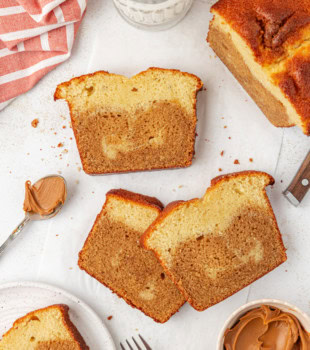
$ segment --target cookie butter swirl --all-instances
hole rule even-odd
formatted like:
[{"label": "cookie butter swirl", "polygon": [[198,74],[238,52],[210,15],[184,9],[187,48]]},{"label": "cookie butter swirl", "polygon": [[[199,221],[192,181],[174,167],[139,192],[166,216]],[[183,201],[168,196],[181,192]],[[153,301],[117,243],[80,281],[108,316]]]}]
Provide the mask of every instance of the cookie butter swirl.
[{"label": "cookie butter swirl", "polygon": [[33,185],[32,186],[30,181],[26,181],[25,186],[25,197],[23,209],[27,212],[36,213],[42,216],[50,214],[54,211],[59,204],[63,204],[66,198],[66,188],[64,180],[58,176],[49,176],[51,177],[46,177],[40,180]]},{"label": "cookie butter swirl", "polygon": [[279,309],[265,304],[260,307],[252,310],[242,316],[236,325],[230,329],[226,330],[224,338],[224,346],[225,350],[310,350],[310,333],[306,332],[298,320],[293,314],[282,311]]}]

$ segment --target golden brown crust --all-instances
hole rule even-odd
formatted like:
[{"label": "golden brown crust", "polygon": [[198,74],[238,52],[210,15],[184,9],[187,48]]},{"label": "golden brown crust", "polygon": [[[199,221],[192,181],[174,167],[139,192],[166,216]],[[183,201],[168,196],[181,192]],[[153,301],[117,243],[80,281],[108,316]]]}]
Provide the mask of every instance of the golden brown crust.
[{"label": "golden brown crust", "polygon": [[308,0],[287,0],[284,2],[281,0],[269,1],[271,0],[221,0],[211,7],[211,12],[220,14],[232,27],[248,44],[251,48],[255,56],[260,63],[269,63],[284,55],[287,46],[293,45],[303,39],[303,31],[310,26],[310,8]]},{"label": "golden brown crust", "polygon": [[260,171],[248,170],[250,171],[244,171],[231,173],[223,175],[218,176],[212,179],[211,182],[211,186],[214,186],[219,183],[224,181],[228,181],[230,178],[239,177],[244,177],[261,175],[266,176],[268,179],[269,177],[269,183],[265,186],[272,185],[276,182],[275,181],[274,178],[270,175],[264,172]]},{"label": "golden brown crust", "polygon": [[[293,107],[300,118],[299,124],[306,135],[310,135],[310,57],[310,47],[309,43],[310,33],[310,5],[308,0],[302,0],[298,1],[290,0],[284,2],[280,0],[271,1],[267,0],[219,0],[210,10],[223,18],[230,27],[240,35],[250,48],[256,61],[263,67],[270,67],[270,78],[274,84],[280,88]],[[267,91],[251,91],[248,77],[240,76],[234,67],[234,63],[230,64],[227,60],[218,53],[220,57],[249,93],[270,120],[277,126],[291,126],[286,124],[290,121],[285,117],[286,113],[279,113],[281,108],[275,101],[274,96],[271,100],[271,106],[263,100]],[[212,43],[212,47],[215,51],[219,51],[216,46],[220,47],[223,43]],[[211,31],[215,29],[211,22]]]},{"label": "golden brown crust", "polygon": [[161,210],[165,207],[164,206],[157,198],[144,195],[129,191],[122,189],[113,189],[106,193],[107,197],[112,195],[115,196],[119,197],[125,200],[127,200],[147,206],[152,206]]},{"label": "golden brown crust", "polygon": [[75,326],[70,319],[68,311],[69,311],[69,307],[66,305],[62,305],[62,307],[64,307],[63,311],[63,315],[65,323],[67,329],[70,333],[73,338],[74,338],[77,343],[78,341],[80,348],[81,346],[81,350],[89,350],[89,348],[86,344],[85,341]]},{"label": "golden brown crust", "polygon": [[[148,71],[165,71],[175,73],[180,73],[184,76],[190,77],[196,79],[197,83],[196,91],[193,92],[193,97],[194,103],[193,107],[195,111],[195,115],[197,115],[197,95],[199,91],[203,89],[203,83],[200,78],[192,74],[178,70],[174,69],[166,69],[155,67],[151,67],[146,70],[141,72],[134,76],[135,77],[141,76],[147,74]],[[113,174],[117,174],[133,172],[144,171],[160,170],[169,169],[177,169],[181,166],[158,167],[150,169],[144,168],[135,168],[133,167],[125,172],[121,171],[108,171],[103,173],[99,171],[96,172],[88,167],[84,159],[80,157],[83,169],[87,174],[92,175]],[[59,84],[56,89],[54,95],[54,100],[63,99],[61,95],[61,88],[65,88],[69,87],[72,82],[76,82],[80,83],[86,80],[87,78],[96,76],[97,75],[109,75],[120,76],[103,70],[73,78],[66,82]],[[195,147],[196,131],[194,128],[192,138],[192,148],[189,159],[182,167],[187,167],[191,166],[193,157],[195,153]],[[69,101],[67,101],[70,113],[74,136],[76,140],[77,146],[79,143],[79,139],[75,126],[75,121],[73,117],[72,107]]]},{"label": "golden brown crust", "polygon": [[[85,271],[91,276],[97,280],[106,287],[110,289],[116,295],[121,298],[129,305],[133,308],[139,309],[141,311],[147,316],[151,318],[158,323],[164,323],[168,321],[179,309],[173,313],[167,315],[166,319],[162,320],[157,319],[143,310],[139,307],[133,304],[126,296],[121,294],[114,290],[112,286],[108,285],[106,282],[99,278],[98,278],[84,268],[81,263],[83,252],[88,242],[91,233],[97,224],[100,218],[102,213],[105,209],[108,203],[109,196],[117,196],[121,198],[125,201],[130,201],[135,202],[146,207],[151,207],[158,210],[158,213],[160,213],[163,207],[162,203],[157,199],[153,197],[146,196],[121,189],[114,189],[109,191],[106,195],[106,200],[103,206],[101,212],[97,216],[95,221],[82,249],[79,253],[78,265],[80,269]],[[183,306],[185,302],[180,305],[180,309]]]},{"label": "golden brown crust", "polygon": [[[68,87],[71,83],[76,81],[80,83],[89,78],[89,77],[93,77],[97,75],[100,75],[119,76],[118,74],[110,73],[107,71],[101,70],[95,72],[72,78],[72,79],[66,82],[64,82],[58,85],[54,94],[54,100],[62,99],[60,91],[62,87]],[[196,79],[197,83],[197,88],[196,92],[200,91],[203,87],[203,83],[200,78],[199,79],[196,75],[186,72],[181,72],[180,70],[174,69],[167,69],[155,67],[151,67],[146,70],[139,73],[132,77],[136,77],[144,75],[149,71],[163,71],[174,72],[179,74],[180,73],[185,76],[187,76]]]},{"label": "golden brown crust", "polygon": [[[192,298],[188,295],[186,291],[183,287],[181,281],[177,281],[171,273],[169,269],[163,260],[161,255],[147,245],[147,241],[158,224],[160,224],[163,220],[180,206],[185,203],[182,201],[177,201],[169,204],[155,220],[142,236],[140,240],[141,245],[145,248],[152,251],[160,262],[162,264],[163,268],[184,296],[187,302],[194,308],[198,311],[202,311],[206,309],[196,304]],[[266,184],[266,186],[274,184],[274,180],[272,176],[264,172],[256,171],[243,171],[219,176],[211,180],[211,186],[207,189],[206,193],[212,190],[223,182],[229,181],[230,178],[235,177],[266,175],[270,182]],[[282,248],[282,260],[274,269],[278,266],[285,262],[287,259],[286,252],[285,254],[286,249],[283,243],[281,235],[276,218],[271,205],[269,199],[265,190],[264,191],[264,195],[269,211],[270,216],[273,218],[276,226],[277,234],[277,238]],[[254,281],[235,290],[228,296],[224,300],[252,283],[267,274],[268,272],[256,278]],[[186,201],[186,203],[190,203],[195,201],[198,199],[191,199],[193,200]]]},{"label": "golden brown crust", "polygon": [[23,322],[28,318],[32,316],[36,316],[42,312],[44,312],[52,308],[60,309],[62,314],[62,320],[64,325],[67,330],[71,335],[72,339],[78,344],[81,350],[89,350],[89,348],[86,344],[83,338],[75,326],[70,319],[69,314],[69,308],[67,305],[63,304],[55,304],[47,307],[32,311],[21,317],[15,321],[14,322],[12,327],[4,334],[2,338],[6,337],[7,336],[13,331],[14,331],[16,326]]},{"label": "golden brown crust", "polygon": [[[80,160],[81,158],[82,167],[85,173],[89,175],[102,175],[121,174],[125,174],[133,172],[139,172],[143,171],[144,172],[153,171],[157,171],[171,169],[173,170],[174,169],[186,168],[192,165],[192,160],[185,165],[181,167],[179,166],[159,167],[154,168],[150,169],[142,168],[133,168],[125,171],[121,171],[105,172],[104,173],[100,172],[96,172],[92,170],[91,170],[85,165],[85,161],[84,163],[81,157]],[[191,157],[195,156],[194,155],[194,153],[195,152],[191,153]]]},{"label": "golden brown crust", "polygon": [[301,119],[303,131],[306,135],[310,136],[310,46],[302,51],[308,51],[297,54],[289,60],[286,64],[285,70],[282,72],[273,76],[274,79],[288,99],[294,106]]}]

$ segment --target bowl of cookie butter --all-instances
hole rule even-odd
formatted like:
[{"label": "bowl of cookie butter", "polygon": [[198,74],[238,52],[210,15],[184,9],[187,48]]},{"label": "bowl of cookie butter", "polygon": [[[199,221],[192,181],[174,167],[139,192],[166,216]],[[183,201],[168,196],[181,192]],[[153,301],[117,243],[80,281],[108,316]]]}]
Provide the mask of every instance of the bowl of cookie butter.
[{"label": "bowl of cookie butter", "polygon": [[231,314],[225,323],[218,337],[217,350],[299,350],[310,350],[310,317],[304,312],[295,306],[283,301],[272,299],[262,299],[250,302],[244,305]]}]

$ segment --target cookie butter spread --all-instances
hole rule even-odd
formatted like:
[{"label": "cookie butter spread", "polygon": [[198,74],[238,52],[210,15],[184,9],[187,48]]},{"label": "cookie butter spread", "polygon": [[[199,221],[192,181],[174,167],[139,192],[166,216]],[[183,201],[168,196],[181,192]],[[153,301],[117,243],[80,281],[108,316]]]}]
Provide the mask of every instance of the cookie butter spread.
[{"label": "cookie butter spread", "polygon": [[66,188],[64,180],[58,176],[49,176],[51,177],[46,177],[40,180],[33,185],[32,186],[30,181],[26,181],[25,186],[25,197],[23,209],[27,212],[37,213],[43,216],[52,213],[59,204],[63,204],[66,198]]},{"label": "cookie butter spread", "polygon": [[230,329],[227,329],[224,336],[224,346],[225,350],[310,350],[310,333],[306,332],[298,320],[293,314],[282,311],[280,309],[266,305],[262,305],[261,307],[251,310],[243,316],[240,319],[236,325]]}]

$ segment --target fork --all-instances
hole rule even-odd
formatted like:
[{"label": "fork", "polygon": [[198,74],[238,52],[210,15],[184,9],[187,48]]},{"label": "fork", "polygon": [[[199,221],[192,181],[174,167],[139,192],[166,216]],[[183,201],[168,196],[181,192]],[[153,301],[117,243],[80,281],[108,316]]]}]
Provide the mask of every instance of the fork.
[{"label": "fork", "polygon": [[[152,350],[151,348],[139,333],[139,337],[144,345],[146,350]],[[139,345],[133,336],[132,339],[135,345],[136,345],[136,349],[139,350],[143,350]],[[134,349],[131,345],[129,341],[126,338],[126,342],[130,350],[134,350]],[[120,345],[122,350],[126,350],[126,349],[121,342]]]}]

